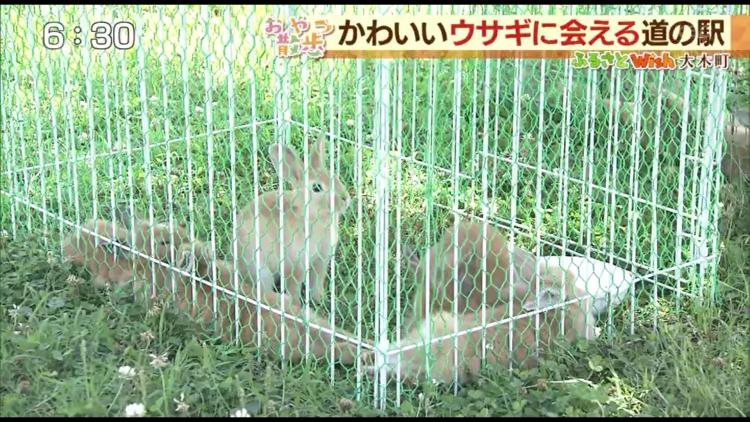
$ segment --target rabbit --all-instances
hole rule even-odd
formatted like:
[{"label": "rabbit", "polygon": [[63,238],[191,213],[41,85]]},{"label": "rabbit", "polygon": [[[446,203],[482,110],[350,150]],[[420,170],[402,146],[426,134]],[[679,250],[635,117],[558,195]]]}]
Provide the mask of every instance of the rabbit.
[{"label": "rabbit", "polygon": [[82,226],[85,230],[80,230],[80,233],[68,235],[63,241],[63,255],[66,260],[82,266],[93,276],[92,281],[96,287],[102,288],[106,286],[113,287],[122,285],[130,280],[132,276],[132,263],[127,257],[125,251],[115,245],[110,241],[98,238],[88,232],[93,232],[103,237],[125,245],[129,244],[129,231],[109,221],[100,219],[91,219]]},{"label": "rabbit", "polygon": [[[553,340],[561,336],[564,344],[571,344],[579,339],[594,340],[599,334],[591,310],[591,299],[572,282],[573,277],[569,272],[553,266],[545,285],[540,289],[539,302],[532,298],[485,307],[488,324],[510,317],[510,304],[514,303],[513,315],[537,311],[539,316],[539,347],[545,348],[551,345]],[[425,382],[425,365],[427,357],[424,344],[427,339],[427,323],[431,326],[430,340],[449,335],[455,332],[482,326],[477,313],[458,314],[458,325],[454,320],[454,313],[439,310],[423,320],[401,341],[401,347],[417,346],[397,354],[388,354],[385,363],[386,373],[393,375],[398,371],[402,382],[413,385]],[[507,367],[509,360],[513,360],[514,368],[528,369],[539,365],[536,352],[536,318],[532,314],[513,321],[512,351],[509,345],[509,323],[497,324],[486,328],[484,332],[487,347],[486,362],[494,366]],[[482,329],[457,336],[458,367],[457,376],[458,385],[462,385],[474,382],[480,374],[482,359]],[[429,345],[430,373],[433,382],[451,384],[454,379],[454,337],[447,337]],[[373,366],[374,352],[368,350],[362,356],[370,376],[378,369]],[[574,299],[583,298],[566,306],[550,309],[545,309]],[[564,297],[562,293],[561,284],[566,286]]]},{"label": "rabbit", "polygon": [[[260,347],[272,353],[280,351],[281,326],[285,325],[285,355],[293,362],[300,362],[305,357],[305,327],[303,323],[284,317],[277,313],[243,300],[238,301],[239,311],[235,311],[235,302],[232,294],[217,290],[217,300],[216,327],[221,331],[223,339],[230,340],[234,332],[236,319],[239,314],[240,341],[244,344],[255,345],[257,336],[258,313],[259,311],[262,334]],[[214,262],[217,268],[216,285],[234,292],[234,282],[231,264],[213,258],[209,248],[201,242],[183,244],[179,250],[178,266],[188,271],[195,271],[196,276],[211,281],[211,263]],[[318,358],[330,355],[332,342],[337,356],[341,364],[354,364],[357,358],[357,347],[354,343],[338,338],[332,339],[332,335],[310,327],[310,354]],[[180,277],[175,294],[177,305],[181,310],[187,310],[188,303],[192,304],[191,315],[195,316],[195,307],[202,309],[200,317],[203,323],[209,323],[213,316],[213,290],[211,285],[196,282],[196,296],[194,301],[189,302],[183,299],[189,297],[191,281],[186,277]],[[303,318],[304,312],[300,306],[289,300],[289,295],[270,291],[261,291],[260,303],[281,310],[282,295],[285,300],[285,314]],[[241,295],[250,298],[257,298],[255,286],[239,283]],[[311,311],[310,322],[327,329],[331,329],[329,323],[322,317]],[[335,331],[352,339],[356,338],[353,334],[338,327]],[[171,284],[160,286],[162,291],[171,292]]]},{"label": "rabbit", "polygon": [[614,307],[618,306],[624,299],[631,286],[637,281],[636,275],[615,265],[591,258],[585,257],[557,256],[542,256],[539,265],[560,267],[570,272],[573,277],[578,288],[592,296],[593,300],[593,313],[597,316],[608,310],[608,304]]},{"label": "rabbit", "polygon": [[[425,270],[429,263],[430,312],[454,312],[454,274],[458,273],[458,287],[457,310],[460,314],[479,309],[482,304],[482,285],[483,261],[486,263],[486,305],[494,306],[500,302],[508,302],[511,298],[510,267],[514,267],[513,287],[515,297],[524,297],[532,291],[536,281],[536,271],[540,272],[540,286],[550,282],[550,278],[555,276],[543,266],[537,268],[536,257],[519,247],[511,251],[505,237],[500,230],[488,224],[486,228],[486,258],[483,260],[483,223],[463,221],[448,228],[440,238],[420,260],[411,247],[404,247],[404,254],[408,262],[410,273],[415,274],[418,287],[413,300],[415,304],[412,314],[406,317],[404,327],[408,329],[417,321],[428,316],[428,309],[424,302]],[[454,243],[454,230],[458,230],[458,241]],[[458,249],[458,257],[454,256]],[[455,244],[459,245],[457,250]]]},{"label": "rabbit", "polygon": [[[283,161],[283,179],[291,183],[294,189],[284,191],[283,206],[284,247],[285,251],[283,272],[293,301],[301,302],[300,285],[305,282],[305,189],[309,194],[309,232],[310,296],[313,302],[321,302],[325,286],[326,269],[338,240],[338,219],[350,207],[351,198],[344,184],[326,168],[325,137],[321,135],[311,154],[309,166],[309,183],[306,187],[303,162],[291,148],[277,143],[272,144],[268,150],[271,161],[276,171],[280,171],[279,151],[280,147]],[[252,202],[238,213],[238,242],[241,249],[238,253],[238,268],[245,280],[255,280],[257,269],[263,291],[270,291],[280,279],[280,266],[281,260],[279,230],[282,225],[279,214],[281,205],[278,191],[264,193],[258,197],[258,204]],[[259,261],[256,263],[256,231],[259,231]],[[255,213],[258,205],[259,222],[256,228]],[[330,209],[331,191],[333,195],[334,209]]]},{"label": "rabbit", "polygon": [[[84,232],[71,234],[65,238],[65,254],[71,262],[83,265],[96,276],[95,283],[102,285],[115,283],[120,286],[132,281],[137,289],[145,283],[154,282],[151,295],[146,296],[147,304],[159,297],[173,298],[178,309],[186,311],[193,317],[198,317],[204,328],[216,319],[216,326],[225,340],[230,339],[234,329],[234,303],[232,295],[217,290],[217,315],[213,313],[213,287],[159,264],[152,265],[152,261],[133,253],[123,253],[122,248],[113,248],[106,242],[96,245],[94,236]],[[212,257],[209,247],[198,241],[191,244],[181,225],[170,237],[169,225],[157,223],[151,231],[149,224],[138,220],[132,229],[136,242],[135,249],[185,272],[196,271],[196,276],[212,281]],[[290,359],[296,362],[304,356],[304,324],[285,318],[287,327],[285,340]],[[261,309],[262,328],[266,334],[261,337],[262,345],[278,352],[280,335],[279,330],[281,316],[269,310]],[[240,305],[241,339],[246,344],[255,342],[256,336],[252,333],[256,326],[256,306],[242,301]],[[116,224],[103,220],[90,220],[86,227],[94,227],[105,236],[111,237],[113,227],[118,236],[118,242],[131,248],[131,230],[122,223]],[[316,358],[330,355],[331,336],[310,327],[310,352]],[[357,348],[355,344],[336,338],[333,342],[336,354],[344,365],[355,362]],[[214,260],[217,271],[216,285],[234,291],[232,267],[222,261]],[[275,308],[281,308],[281,295],[274,292],[263,292],[261,301]],[[285,307],[285,313],[301,318],[305,315],[300,308],[290,304]],[[310,321],[324,327],[330,327],[325,319],[312,313]],[[249,288],[241,290],[241,294],[251,298],[256,295]],[[337,328],[337,332],[353,339],[355,335]],[[155,246],[152,254],[150,248],[152,232]],[[173,255],[171,249],[171,245],[177,245]]]},{"label": "rabbit", "polygon": [[[150,280],[142,277],[143,273],[154,273],[162,278],[169,269],[136,254],[139,253],[167,263],[175,249],[172,245],[179,245],[188,240],[187,232],[182,224],[174,227],[172,231],[167,223],[155,223],[153,230],[153,250],[151,243],[151,231],[149,223],[138,219],[134,228],[130,228],[130,215],[122,206],[114,210],[115,218],[114,222],[102,219],[90,219],[82,226],[86,229],[68,235],[63,241],[63,255],[66,260],[82,266],[94,276],[93,284],[98,287],[122,287],[138,275],[134,281],[135,289],[140,289],[145,281],[150,284]],[[137,253],[124,249],[119,244],[134,249]],[[106,239],[98,238],[89,232],[94,232]],[[134,236],[135,244],[131,244]]]},{"label": "rabbit", "polygon": [[731,112],[724,131],[724,135],[727,147],[725,154],[721,162],[721,169],[728,181],[739,181],[750,180],[750,109],[746,108],[735,108]]}]

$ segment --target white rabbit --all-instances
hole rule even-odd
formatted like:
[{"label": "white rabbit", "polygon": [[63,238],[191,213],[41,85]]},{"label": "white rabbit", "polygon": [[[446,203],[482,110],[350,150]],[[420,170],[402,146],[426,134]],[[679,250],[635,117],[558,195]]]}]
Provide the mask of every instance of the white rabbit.
[{"label": "white rabbit", "polygon": [[636,275],[615,265],[591,258],[564,256],[543,256],[540,261],[539,265],[554,266],[567,270],[575,279],[576,286],[593,297],[593,314],[598,315],[608,310],[608,298],[613,308],[619,305],[625,298],[631,286],[636,280]]},{"label": "white rabbit", "polygon": [[[299,286],[305,283],[305,189],[309,195],[309,232],[310,296],[316,303],[322,299],[325,286],[326,268],[329,263],[338,240],[338,219],[350,206],[350,196],[342,182],[328,170],[325,149],[325,139],[322,134],[312,151],[309,162],[309,183],[305,186],[305,171],[302,161],[290,147],[275,143],[268,148],[269,157],[277,172],[280,170],[279,147],[283,164],[283,180],[291,183],[293,189],[283,191],[283,222],[280,218],[281,203],[278,191],[264,193],[258,197],[258,227],[255,218],[256,203],[252,202],[239,212],[238,242],[241,249],[238,254],[238,268],[244,279],[255,280],[257,267],[262,290],[269,291],[281,277],[280,226],[284,227],[283,242],[285,250],[283,272],[287,281],[289,297],[297,301],[302,297]],[[256,230],[259,235],[259,261],[256,263]],[[331,192],[333,192],[333,208],[331,208]],[[283,186],[279,186],[279,191],[283,190]]]}]

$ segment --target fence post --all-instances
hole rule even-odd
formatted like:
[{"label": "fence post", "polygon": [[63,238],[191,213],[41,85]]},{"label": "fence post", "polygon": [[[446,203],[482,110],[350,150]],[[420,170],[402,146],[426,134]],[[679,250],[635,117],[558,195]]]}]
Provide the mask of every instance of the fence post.
[{"label": "fence post", "polygon": [[[375,394],[376,407],[384,411],[387,379],[386,362],[386,355],[389,343],[388,332],[388,235],[389,216],[388,212],[389,180],[388,157],[390,140],[389,127],[390,93],[390,72],[392,59],[378,60],[375,71],[375,119],[373,123],[376,164],[373,168],[375,183],[376,231],[375,246],[375,275],[376,289],[375,293],[376,311],[375,331],[376,359],[375,363],[378,370]],[[385,14],[384,6],[379,6],[377,11],[381,14]]]}]

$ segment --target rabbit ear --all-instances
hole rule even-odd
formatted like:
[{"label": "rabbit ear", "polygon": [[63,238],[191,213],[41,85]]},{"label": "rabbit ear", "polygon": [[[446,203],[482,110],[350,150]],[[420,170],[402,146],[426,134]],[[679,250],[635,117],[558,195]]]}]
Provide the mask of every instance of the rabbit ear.
[{"label": "rabbit ear", "polygon": [[326,145],[326,137],[324,133],[321,133],[312,152],[311,159],[311,168],[321,168],[325,167],[326,157],[326,153],[325,149]]},{"label": "rabbit ear", "polygon": [[562,297],[559,289],[551,288],[544,288],[539,292],[538,305],[534,296],[524,302],[523,307],[524,311],[533,311],[553,306],[562,302]]},{"label": "rabbit ear", "polygon": [[298,187],[303,182],[302,175],[303,175],[302,171],[303,169],[301,161],[294,151],[287,146],[277,143],[275,143],[268,147],[268,153],[271,161],[278,175],[280,169],[279,154],[279,148],[281,148],[284,174],[282,175],[282,179]]}]

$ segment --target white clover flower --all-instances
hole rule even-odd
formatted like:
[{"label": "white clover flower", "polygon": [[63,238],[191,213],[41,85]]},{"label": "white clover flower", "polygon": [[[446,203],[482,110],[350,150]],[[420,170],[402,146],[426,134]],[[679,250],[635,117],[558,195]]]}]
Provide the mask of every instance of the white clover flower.
[{"label": "white clover flower", "polygon": [[180,398],[178,399],[173,399],[173,401],[177,404],[176,408],[176,412],[187,412],[189,408],[189,405],[184,402],[184,393],[181,393]]},{"label": "white clover flower", "polygon": [[134,403],[126,406],[125,411],[125,417],[141,417],[145,416],[146,411],[145,406],[141,403]]},{"label": "white clover flower", "polygon": [[196,105],[195,108],[195,112],[200,113],[204,112],[203,111],[203,108],[200,106]]},{"label": "white clover flower", "polygon": [[250,415],[247,410],[248,409],[243,408],[235,410],[232,414],[231,412],[230,417],[250,417]]},{"label": "white clover flower", "polygon": [[121,366],[118,370],[119,376],[122,378],[127,379],[131,379],[136,376],[136,369],[129,366]]},{"label": "white clover flower", "polygon": [[149,356],[153,359],[150,363],[152,367],[157,368],[161,368],[167,366],[168,361],[168,357],[166,353],[164,353],[160,355],[150,354]]},{"label": "white clover flower", "polygon": [[161,307],[159,305],[155,304],[147,311],[147,315],[150,316],[154,316],[158,315],[161,311]]},{"label": "white clover flower", "polygon": [[147,331],[140,333],[140,337],[142,341],[149,342],[155,338],[155,337],[152,331],[151,330],[147,330]]},{"label": "white clover flower", "polygon": [[66,283],[71,286],[76,286],[82,284],[83,280],[81,278],[71,274],[72,275],[67,276]]},{"label": "white clover flower", "polygon": [[8,310],[8,313],[11,318],[15,319],[18,317],[19,309],[21,309],[17,306],[19,305],[13,304],[11,309]]},{"label": "white clover flower", "polygon": [[346,125],[352,127],[350,126],[354,126],[355,122],[351,119],[347,119],[346,124]]}]

